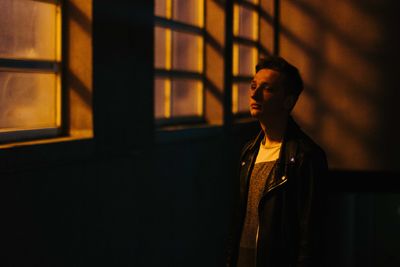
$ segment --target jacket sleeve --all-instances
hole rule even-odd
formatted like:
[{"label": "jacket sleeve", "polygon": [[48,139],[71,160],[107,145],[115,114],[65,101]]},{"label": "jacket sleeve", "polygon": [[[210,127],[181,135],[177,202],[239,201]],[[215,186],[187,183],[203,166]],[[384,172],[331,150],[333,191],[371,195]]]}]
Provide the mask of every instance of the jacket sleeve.
[{"label": "jacket sleeve", "polygon": [[318,250],[321,248],[320,243],[322,220],[324,208],[324,199],[325,191],[323,186],[325,177],[326,177],[328,168],[325,153],[321,150],[317,150],[304,157],[304,158],[299,168],[299,177],[297,189],[297,206],[299,238],[297,260],[296,267],[302,267],[321,266],[321,254]]}]

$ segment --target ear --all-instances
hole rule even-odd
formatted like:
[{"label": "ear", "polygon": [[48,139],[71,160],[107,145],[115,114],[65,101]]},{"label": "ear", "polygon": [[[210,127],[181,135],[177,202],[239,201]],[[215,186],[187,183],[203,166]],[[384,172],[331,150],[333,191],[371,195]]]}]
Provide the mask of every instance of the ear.
[{"label": "ear", "polygon": [[284,108],[290,111],[292,110],[295,104],[297,99],[296,98],[294,95],[289,95],[285,97],[284,104]]}]

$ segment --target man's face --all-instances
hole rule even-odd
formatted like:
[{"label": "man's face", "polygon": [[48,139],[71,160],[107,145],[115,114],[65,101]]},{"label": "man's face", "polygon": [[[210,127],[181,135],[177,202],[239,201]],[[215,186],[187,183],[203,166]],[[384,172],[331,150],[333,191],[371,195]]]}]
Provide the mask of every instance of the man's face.
[{"label": "man's face", "polygon": [[255,75],[251,83],[249,94],[249,98],[250,110],[251,116],[258,119],[262,119],[271,118],[275,116],[280,116],[289,111],[284,105],[285,99],[285,94],[284,89],[281,84],[282,75],[277,71],[270,69],[260,69]]}]

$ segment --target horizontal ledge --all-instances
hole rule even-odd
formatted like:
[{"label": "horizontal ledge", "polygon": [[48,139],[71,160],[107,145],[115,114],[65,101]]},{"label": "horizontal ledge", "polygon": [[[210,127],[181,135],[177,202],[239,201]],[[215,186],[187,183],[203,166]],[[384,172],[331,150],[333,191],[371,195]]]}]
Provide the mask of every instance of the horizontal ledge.
[{"label": "horizontal ledge", "polygon": [[158,144],[175,142],[179,142],[187,140],[199,139],[208,137],[218,135],[223,133],[223,127],[220,125],[212,125],[202,124],[204,125],[188,126],[180,126],[164,128],[161,128],[156,131],[155,138],[155,142]]},{"label": "horizontal ledge", "polygon": [[0,58],[0,70],[18,71],[37,72],[43,72],[58,73],[60,70],[60,63],[55,61],[33,60],[11,59]]},{"label": "horizontal ledge", "polygon": [[46,127],[48,128],[26,129],[1,129],[0,132],[0,148],[1,148],[8,145],[2,145],[5,143],[16,142],[35,139],[49,138],[58,136],[60,133],[60,129],[56,127]]},{"label": "horizontal ledge", "polygon": [[26,141],[14,142],[15,143],[1,144],[0,147],[0,151],[4,150],[5,149],[18,148],[30,146],[44,145],[53,144],[59,144],[69,142],[77,141],[92,140],[94,136],[60,136],[58,137],[51,137]]},{"label": "horizontal ledge", "polygon": [[155,120],[155,123],[156,127],[161,128],[167,129],[170,127],[176,129],[180,127],[185,127],[202,124],[206,122],[202,116],[197,116],[193,115],[191,116],[184,116],[168,118],[159,118]]},{"label": "horizontal ledge", "polygon": [[47,166],[49,167],[58,164],[66,164],[74,162],[91,160],[94,159],[95,153],[95,144],[93,136],[66,136],[62,137],[56,137],[44,139],[11,143],[0,146],[0,157],[3,159],[0,162],[0,173],[8,173],[23,172],[29,170],[43,169],[43,167]]},{"label": "horizontal ledge", "polygon": [[33,1],[46,3],[59,5],[60,4],[60,0],[35,0]]}]

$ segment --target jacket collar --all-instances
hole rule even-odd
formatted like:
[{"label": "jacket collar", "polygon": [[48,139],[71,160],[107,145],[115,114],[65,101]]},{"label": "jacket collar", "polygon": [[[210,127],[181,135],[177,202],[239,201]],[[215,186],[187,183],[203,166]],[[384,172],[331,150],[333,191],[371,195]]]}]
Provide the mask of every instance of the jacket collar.
[{"label": "jacket collar", "polygon": [[[296,163],[297,145],[296,138],[300,130],[300,128],[290,115],[289,117],[287,125],[283,139],[279,157],[277,161],[277,167],[278,171],[285,175],[286,175],[288,166]],[[258,150],[258,147],[264,137],[264,132],[261,130],[257,136],[250,145],[249,148],[250,151]]]},{"label": "jacket collar", "polygon": [[281,173],[287,177],[288,170],[289,166],[294,165],[297,160],[297,154],[298,146],[297,137],[300,131],[300,127],[296,123],[290,115],[288,120],[288,124],[285,133],[281,149],[279,158],[277,163],[280,168],[278,168]]}]

